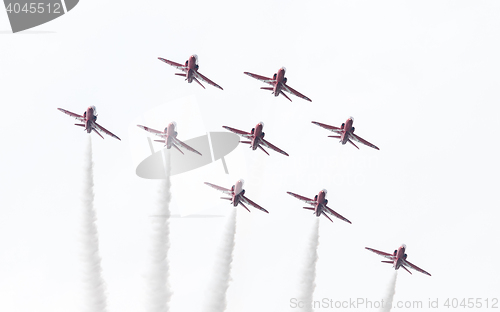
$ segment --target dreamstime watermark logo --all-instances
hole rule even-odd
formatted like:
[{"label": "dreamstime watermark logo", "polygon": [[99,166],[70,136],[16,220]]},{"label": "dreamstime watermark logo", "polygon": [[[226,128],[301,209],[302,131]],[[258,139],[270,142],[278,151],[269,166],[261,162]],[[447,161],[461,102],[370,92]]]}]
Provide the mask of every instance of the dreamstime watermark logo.
[{"label": "dreamstime watermark logo", "polygon": [[12,31],[15,33],[38,26],[61,16],[68,12],[78,4],[79,0],[4,0],[5,6],[11,26]]}]

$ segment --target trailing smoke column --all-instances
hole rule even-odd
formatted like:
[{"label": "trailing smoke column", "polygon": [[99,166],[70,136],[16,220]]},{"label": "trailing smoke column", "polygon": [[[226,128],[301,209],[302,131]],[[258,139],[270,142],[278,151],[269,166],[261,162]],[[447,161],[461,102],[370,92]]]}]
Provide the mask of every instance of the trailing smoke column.
[{"label": "trailing smoke column", "polygon": [[319,218],[314,218],[311,230],[304,255],[305,255],[304,261],[302,265],[302,273],[300,277],[299,291],[297,299],[303,303],[303,309],[300,311],[311,312],[313,311],[312,303],[314,291],[316,286],[315,282],[316,272],[316,264],[318,259],[318,255],[317,251],[319,243]]},{"label": "trailing smoke column", "polygon": [[236,208],[233,208],[227,218],[221,244],[219,248],[218,252],[212,272],[212,279],[207,292],[207,299],[204,311],[209,312],[222,312],[226,310],[227,304],[227,300],[226,296],[231,278],[231,267],[233,259],[233,252],[235,245],[236,219]]},{"label": "trailing smoke column", "polygon": [[81,216],[82,224],[80,239],[82,245],[81,256],[82,263],[83,293],[84,311],[93,312],[101,312],[106,311],[107,303],[105,284],[102,277],[101,260],[99,252],[99,242],[96,224],[96,215],[94,207],[93,174],[92,144],[90,134],[88,137],[87,148],[85,152],[84,169],[84,179]]},{"label": "trailing smoke column", "polygon": [[170,156],[168,151],[164,153],[166,178],[160,182],[160,187],[158,193],[158,202],[152,214],[154,217],[150,218],[151,222],[148,251],[148,270],[146,274],[146,311],[151,312],[165,312],[169,310],[169,306],[171,295],[171,291],[168,283],[169,271],[169,264],[167,259],[168,251],[170,246],[169,239],[169,224],[170,212],[169,207],[171,198],[170,165]]},{"label": "trailing smoke column", "polygon": [[387,289],[386,295],[384,299],[384,306],[379,310],[382,312],[390,312],[392,307],[393,300],[396,290],[397,272],[399,271],[394,270],[394,271]]}]

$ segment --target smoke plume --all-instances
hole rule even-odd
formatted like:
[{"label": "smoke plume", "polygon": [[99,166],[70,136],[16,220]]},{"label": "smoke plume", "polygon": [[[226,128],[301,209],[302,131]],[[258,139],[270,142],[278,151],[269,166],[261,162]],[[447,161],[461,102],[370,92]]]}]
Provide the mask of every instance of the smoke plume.
[{"label": "smoke plume", "polygon": [[167,257],[170,245],[169,238],[169,226],[170,212],[169,208],[171,197],[171,191],[170,172],[171,172],[169,151],[164,154],[166,178],[160,182],[160,187],[158,193],[158,201],[153,213],[154,217],[150,218],[151,224],[148,251],[148,271],[146,274],[146,311],[151,312],[165,312],[169,310],[169,306],[171,295],[171,291],[168,283],[169,271],[169,265]]},{"label": "smoke plume", "polygon": [[395,269],[392,276],[392,277],[388,286],[386,295],[384,299],[384,304],[381,309],[380,311],[383,312],[390,312],[392,307],[393,299],[396,291],[395,286],[396,288],[397,272]]},{"label": "smoke plume", "polygon": [[82,222],[80,234],[83,281],[83,291],[84,311],[93,312],[102,312],[107,310],[107,301],[104,281],[102,277],[101,260],[99,252],[99,241],[96,223],[96,213],[94,208],[93,173],[92,144],[90,135],[89,134],[84,160],[84,168],[83,191],[81,217]]},{"label": "smoke plume", "polygon": [[233,259],[233,252],[235,245],[236,219],[236,208],[233,208],[227,218],[221,244],[218,251],[219,253],[215,261],[215,264],[212,273],[212,281],[207,292],[208,296],[205,310],[208,312],[222,312],[226,310],[227,302],[226,294],[231,278],[231,266]]},{"label": "smoke plume", "polygon": [[316,264],[318,259],[318,255],[317,251],[319,244],[319,218],[314,218],[312,227],[311,232],[308,239],[306,249],[304,254],[305,256],[302,269],[302,273],[300,277],[298,300],[303,302],[304,309],[301,310],[307,312],[312,312],[313,310],[312,304],[313,300],[313,294],[316,286],[315,282],[316,272]]}]

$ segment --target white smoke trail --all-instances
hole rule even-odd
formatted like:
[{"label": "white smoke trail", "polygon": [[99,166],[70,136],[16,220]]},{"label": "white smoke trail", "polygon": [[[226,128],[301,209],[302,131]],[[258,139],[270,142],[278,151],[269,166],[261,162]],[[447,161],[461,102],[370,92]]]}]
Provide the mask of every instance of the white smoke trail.
[{"label": "white smoke trail", "polygon": [[386,295],[384,299],[384,304],[379,311],[384,312],[390,312],[392,307],[393,301],[394,296],[396,291],[395,286],[396,288],[397,273],[395,269],[388,287]]},{"label": "white smoke trail", "polygon": [[313,224],[304,255],[305,255],[302,271],[302,275],[300,276],[299,293],[297,299],[303,303],[303,307],[302,311],[309,312],[313,311],[312,301],[313,303],[313,294],[316,286],[315,282],[316,274],[316,265],[318,258],[318,254],[317,252],[319,244],[319,218],[314,218]]},{"label": "white smoke trail", "polygon": [[102,312],[107,310],[107,302],[105,284],[102,277],[101,260],[99,252],[99,242],[96,224],[96,215],[94,207],[93,174],[92,144],[90,135],[89,134],[85,155],[84,164],[83,195],[82,200],[83,204],[81,212],[82,227],[80,233],[82,269],[83,277],[84,307],[84,311],[93,312]]},{"label": "white smoke trail", "polygon": [[227,302],[226,294],[231,278],[231,266],[233,259],[233,252],[235,245],[236,221],[236,208],[232,208],[230,213],[227,218],[225,228],[222,239],[222,243],[219,249],[219,254],[216,259],[212,273],[213,274],[212,279],[207,292],[208,296],[205,310],[208,312],[222,312],[226,310]]},{"label": "white smoke trail", "polygon": [[172,294],[168,283],[169,271],[169,265],[167,257],[170,245],[169,238],[169,224],[170,212],[169,208],[171,197],[170,187],[171,189],[170,174],[171,170],[170,165],[170,156],[168,152],[164,153],[166,178],[161,181],[160,185],[158,202],[154,212],[152,213],[150,235],[150,243],[148,250],[148,271],[146,274],[146,311],[151,312],[165,312],[169,310],[170,299]]}]

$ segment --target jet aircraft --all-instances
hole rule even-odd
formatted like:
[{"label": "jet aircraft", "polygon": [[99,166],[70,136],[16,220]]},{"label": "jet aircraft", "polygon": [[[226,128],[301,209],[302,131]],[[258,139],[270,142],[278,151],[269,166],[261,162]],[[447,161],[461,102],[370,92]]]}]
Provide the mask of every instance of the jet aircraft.
[{"label": "jet aircraft", "polygon": [[286,67],[281,67],[278,72],[273,75],[273,78],[269,78],[248,72],[244,72],[244,74],[268,84],[273,87],[261,87],[261,89],[268,90],[272,91],[272,94],[276,97],[281,94],[282,95],[289,100],[292,101],[283,91],[285,91],[308,101],[312,102],[312,100],[295,90],[286,84],[288,79],[285,77]]},{"label": "jet aircraft", "polygon": [[153,140],[155,141],[164,143],[168,150],[173,146],[175,148],[180,152],[184,154],[180,149],[179,146],[184,148],[199,155],[203,155],[193,148],[188,145],[177,139],[177,126],[175,122],[170,122],[163,132],[141,125],[137,125],[138,127],[156,135],[164,139],[161,140]]},{"label": "jet aircraft", "polygon": [[406,268],[408,267],[424,274],[431,276],[432,275],[418,267],[406,260],[408,255],[405,253],[406,245],[402,244],[397,250],[394,250],[393,254],[383,252],[371,248],[365,247],[365,249],[369,250],[390,260],[391,261],[380,261],[384,263],[389,263],[393,264],[393,269],[397,270],[401,267],[407,271],[408,273],[413,274]]},{"label": "jet aircraft", "polygon": [[201,80],[222,90],[224,89],[206,77],[199,72],[198,71],[199,67],[198,60],[198,56],[195,54],[191,55],[184,65],[159,57],[158,59],[184,72],[185,73],[175,73],[175,75],[182,76],[190,83],[194,80],[201,86],[205,89],[205,87],[201,84],[199,80]]},{"label": "jet aircraft", "polygon": [[249,199],[245,195],[245,190],[243,189],[244,181],[243,179],[239,179],[230,189],[228,189],[206,182],[205,184],[217,190],[221,191],[227,195],[232,197],[221,197],[221,199],[229,200],[234,207],[235,207],[239,204],[243,206],[246,210],[251,211],[244,205],[246,204],[250,205],[264,212],[268,213],[268,211],[255,203]]},{"label": "jet aircraft", "polygon": [[350,221],[334,211],[330,208],[326,206],[328,202],[327,198],[326,200],[327,190],[323,188],[318,194],[314,196],[314,199],[310,199],[297,194],[291,192],[287,192],[288,194],[313,206],[314,207],[303,207],[304,209],[313,210],[315,215],[318,217],[323,215],[331,221],[333,221],[327,214],[327,213],[336,217],[342,220],[351,224]]},{"label": "jet aircraft", "polygon": [[352,140],[356,141],[373,148],[379,150],[378,147],[363,139],[354,133],[355,127],[352,126],[354,121],[353,117],[349,117],[346,122],[341,124],[340,128],[313,121],[312,123],[331,131],[338,135],[332,136],[328,136],[330,137],[340,139],[340,141],[344,146],[348,142],[354,146],[359,149],[359,147],[354,144]]},{"label": "jet aircraft", "polygon": [[101,126],[96,122],[97,118],[97,114],[95,106],[89,106],[82,116],[60,108],[57,109],[62,112],[72,117],[81,122],[74,125],[83,127],[87,133],[91,133],[93,131],[99,135],[100,137],[104,139],[102,135],[98,132],[102,132],[116,139],[121,140],[121,139],[112,133]]},{"label": "jet aircraft", "polygon": [[289,156],[288,154],[270,143],[264,139],[265,133],[262,131],[264,126],[264,122],[260,122],[253,128],[252,128],[250,133],[246,132],[236,129],[230,127],[224,126],[222,127],[228,130],[239,135],[248,140],[249,141],[240,141],[240,143],[249,144],[253,151],[259,148],[268,155],[270,154],[261,146],[269,148],[284,155]]}]

